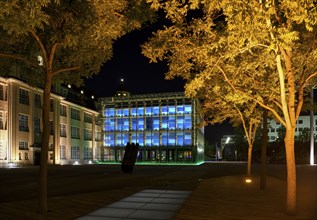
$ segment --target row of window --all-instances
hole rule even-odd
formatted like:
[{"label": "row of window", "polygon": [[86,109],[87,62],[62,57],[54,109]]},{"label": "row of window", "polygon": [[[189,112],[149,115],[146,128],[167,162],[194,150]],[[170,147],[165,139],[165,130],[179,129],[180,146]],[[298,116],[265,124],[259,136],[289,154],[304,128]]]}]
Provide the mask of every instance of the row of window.
[{"label": "row of window", "polygon": [[104,130],[107,132],[113,131],[146,130],[162,130],[191,129],[192,127],[192,119],[191,115],[184,115],[182,116],[169,116],[155,117],[133,118],[106,118],[105,121]]},{"label": "row of window", "polygon": [[191,114],[192,112],[192,106],[190,105],[171,105],[169,106],[156,106],[142,107],[122,108],[117,109],[113,108],[108,108],[104,110],[104,117],[109,117],[136,116],[141,116],[148,115],[146,116],[155,115],[164,115],[168,114],[172,115],[179,114]]},{"label": "row of window", "polygon": [[[79,160],[80,158],[80,148],[77,146],[72,146],[71,149],[70,159],[73,160]],[[93,159],[92,150],[91,148],[85,147],[84,150],[84,159]],[[66,146],[62,145],[64,146],[60,146],[59,153],[60,151],[60,159],[62,160],[66,160]],[[28,152],[24,152],[24,160],[29,160],[29,157]],[[23,152],[19,152],[19,160],[22,160],[22,156]],[[51,161],[53,156],[53,155],[51,153],[50,158]]]},{"label": "row of window", "polygon": [[[20,89],[19,92],[19,102],[22,104],[29,105],[29,91],[22,89]],[[34,96],[34,106],[38,108],[42,108],[41,97],[40,95],[35,93]],[[73,108],[71,108],[71,119],[80,120],[80,110]],[[67,117],[67,109],[66,105],[61,104],[60,107],[60,115],[66,117]],[[84,113],[84,122],[91,123],[92,123],[92,117],[90,114],[86,113]],[[54,101],[52,98],[50,101],[50,110],[53,111],[54,109]]]},{"label": "row of window", "polygon": [[[28,116],[29,115],[19,114],[19,131],[25,132],[29,132],[28,121]],[[75,126],[71,126],[71,138],[78,139],[80,139],[80,128]],[[38,118],[34,118],[34,133],[38,134],[39,132],[40,134],[40,119]],[[63,137],[67,137],[67,128],[66,124],[60,124],[60,136]],[[92,138],[92,131],[89,129],[84,129],[84,140],[91,140]],[[52,135],[54,134],[53,121],[50,121],[50,134]],[[97,132],[96,139],[97,140],[101,140],[101,132]]]},{"label": "row of window", "polygon": [[132,133],[130,138],[130,134],[120,133],[115,133],[117,134],[111,133],[106,133],[104,136],[104,145],[109,147],[118,146],[124,146],[129,142],[139,143],[140,146],[161,146],[159,145],[166,146],[187,146],[192,145],[192,133],[190,132],[181,132],[177,131],[179,132],[164,132],[160,133],[158,132],[154,133],[150,132],[140,133]]},{"label": "row of window", "polygon": [[[80,158],[80,147],[78,146],[71,146],[70,159],[73,160],[79,160]],[[92,148],[84,147],[84,159],[93,159],[93,155]],[[60,146],[60,159],[65,160],[66,158],[66,146]]]},{"label": "row of window", "polygon": [[[295,132],[298,132],[296,131],[300,132],[304,130],[305,129],[309,129],[310,131],[310,128],[306,127],[302,127],[298,128],[295,128]],[[271,128],[267,131],[270,132],[275,133],[273,132],[278,132],[278,129],[272,128]],[[316,126],[314,130],[317,131],[317,127]]]}]

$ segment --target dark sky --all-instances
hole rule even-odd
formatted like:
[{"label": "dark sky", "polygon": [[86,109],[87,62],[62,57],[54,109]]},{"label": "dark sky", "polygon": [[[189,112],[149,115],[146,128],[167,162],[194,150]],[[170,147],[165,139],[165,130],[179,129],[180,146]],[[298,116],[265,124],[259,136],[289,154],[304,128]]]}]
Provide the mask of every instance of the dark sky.
[{"label": "dark sky", "polygon": [[[149,63],[149,59],[145,57],[141,54],[141,49],[140,45],[144,43],[151,35],[151,33],[159,28],[156,24],[153,27],[147,26],[141,30],[132,32],[117,40],[114,46],[114,54],[112,60],[103,65],[102,70],[99,74],[86,81],[85,87],[93,92],[98,97],[104,97],[113,96],[120,83],[120,78],[124,78],[126,87],[132,94],[139,94],[152,93],[184,91],[184,80],[179,78],[172,80],[165,80],[165,73],[167,70],[167,66],[165,62],[155,63]],[[207,126],[205,130],[205,138],[212,144],[218,143],[219,146],[221,137],[226,134],[232,134],[232,128],[227,124],[221,124],[223,125]]]},{"label": "dark sky", "polygon": [[99,74],[86,82],[86,88],[94,92],[96,96],[113,96],[116,89],[120,83],[120,78],[124,78],[127,89],[133,94],[155,93],[160,92],[169,92],[184,91],[184,81],[179,78],[172,80],[165,80],[165,73],[167,70],[167,66],[165,62],[155,63],[149,63],[149,59],[142,55],[140,45],[144,43],[151,35],[151,32],[155,30],[156,27],[147,26],[141,30],[134,31],[117,40],[114,46],[114,54],[112,60],[111,60],[103,65],[102,70]]}]

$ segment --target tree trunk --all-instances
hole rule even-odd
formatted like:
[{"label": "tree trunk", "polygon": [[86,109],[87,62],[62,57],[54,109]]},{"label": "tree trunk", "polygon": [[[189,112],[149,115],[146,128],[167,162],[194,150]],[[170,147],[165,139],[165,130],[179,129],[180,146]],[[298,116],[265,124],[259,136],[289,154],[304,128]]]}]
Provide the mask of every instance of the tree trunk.
[{"label": "tree trunk", "polygon": [[251,169],[252,155],[252,150],[253,146],[249,144],[248,151],[248,157],[247,172],[247,176],[250,177],[251,175]]},{"label": "tree trunk", "polygon": [[51,77],[50,73],[46,73],[44,88],[43,97],[42,117],[43,125],[43,132],[41,144],[41,152],[40,171],[40,175],[39,198],[39,212],[43,215],[43,219],[47,219],[48,206],[47,199],[47,175],[48,155],[48,151],[50,132],[49,116],[50,108],[50,101],[51,81]]},{"label": "tree trunk", "polygon": [[294,140],[295,130],[292,128],[286,128],[286,133],[284,141],[285,141],[286,158],[287,174],[287,208],[287,213],[292,215],[296,213],[296,168],[295,161],[294,144]]},{"label": "tree trunk", "polygon": [[262,134],[261,153],[261,171],[260,184],[260,188],[261,190],[265,190],[266,188],[266,184],[267,166],[267,161],[266,163],[267,157],[267,144],[268,132],[267,119],[268,115],[268,111],[267,109],[263,109],[263,121]]}]

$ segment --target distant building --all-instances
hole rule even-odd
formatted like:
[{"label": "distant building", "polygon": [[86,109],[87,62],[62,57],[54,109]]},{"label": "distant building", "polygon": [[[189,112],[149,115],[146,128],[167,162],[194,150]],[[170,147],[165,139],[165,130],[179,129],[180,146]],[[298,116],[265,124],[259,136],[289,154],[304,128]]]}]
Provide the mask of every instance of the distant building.
[{"label": "distant building", "polygon": [[[278,137],[279,129],[283,128],[283,125],[279,122],[278,122],[273,119],[269,119],[268,122],[268,142],[272,142],[276,141]],[[301,132],[305,130],[309,130],[310,132],[310,115],[300,115],[296,123],[295,133],[295,137],[298,137],[301,133]],[[224,135],[221,139],[221,147],[222,151],[224,147],[227,144],[233,144],[234,142],[234,135]],[[313,129],[314,135],[316,138],[317,132],[317,115],[313,115]]]},{"label": "distant building", "polygon": [[[300,134],[304,129],[309,129],[310,131],[310,115],[300,115],[296,123],[295,133],[295,137],[298,137]],[[272,119],[270,120],[268,120],[268,134],[269,142],[271,142],[275,141],[278,137],[278,129],[284,126],[280,123]],[[313,122],[313,128],[314,136],[316,136],[317,134],[317,115],[314,115]]]},{"label": "distant building", "polygon": [[113,162],[119,162],[123,159],[125,145],[129,142],[138,143],[140,147],[137,162],[166,163],[181,163],[185,162],[194,163],[198,163],[204,161],[204,129],[196,126],[203,120],[199,115],[199,102],[194,99],[190,99],[185,97],[183,92],[131,95],[124,86],[124,82],[122,81],[114,97],[105,97],[98,100],[99,109],[104,121],[103,131],[104,143],[104,161]]},{"label": "distant building", "polygon": [[[87,98],[82,94],[71,90],[70,88],[59,86],[52,89],[51,100],[50,122],[51,130],[50,143],[48,155],[48,162],[51,164],[89,163],[89,161],[100,160],[102,149],[102,141],[101,126],[96,122],[99,114],[93,106],[88,104]],[[42,125],[42,106],[43,100],[42,96],[43,90],[37,87],[32,86],[20,80],[13,78],[6,78],[0,77],[0,164],[14,163],[15,164],[39,164],[40,160]]]}]

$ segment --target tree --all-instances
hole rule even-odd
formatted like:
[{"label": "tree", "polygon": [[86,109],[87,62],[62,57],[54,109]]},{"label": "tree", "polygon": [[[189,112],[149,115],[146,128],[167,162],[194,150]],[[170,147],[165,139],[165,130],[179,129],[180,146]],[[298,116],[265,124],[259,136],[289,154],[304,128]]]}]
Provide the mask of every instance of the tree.
[{"label": "tree", "polygon": [[231,90],[230,86],[221,86],[210,84],[208,84],[204,87],[203,92],[196,90],[197,86],[192,88],[187,87],[186,94],[187,96],[199,98],[204,101],[202,105],[204,118],[206,123],[211,124],[222,123],[229,118],[234,127],[242,126],[244,133],[244,137],[246,138],[248,147],[248,154],[247,176],[250,177],[251,175],[251,168],[253,145],[256,138],[256,133],[259,125],[261,121],[261,113],[258,109],[257,103],[252,100],[248,100],[248,97],[244,96],[239,96]]},{"label": "tree", "polygon": [[204,86],[214,83],[224,82],[219,86],[229,85],[237,95],[244,95],[253,100],[259,105],[266,109],[285,127],[286,133],[284,141],[287,165],[287,213],[292,214],[296,213],[296,176],[294,146],[294,138],[296,122],[303,106],[305,90],[317,76],[317,68],[315,64],[317,59],[317,5],[316,1],[284,0],[279,1],[265,0],[246,1],[242,0],[201,1],[197,0],[181,1],[170,1],[148,0],[154,10],[162,10],[166,13],[166,17],[171,21],[171,25],[156,32],[149,42],[143,46],[143,53],[153,62],[160,60],[168,60],[169,68],[165,78],[181,77],[188,80],[186,90],[193,88],[204,90]]},{"label": "tree", "polygon": [[34,83],[41,83],[43,90],[42,120],[43,126],[41,145],[40,177],[39,210],[45,218],[47,214],[47,167],[49,136],[49,109],[51,88],[52,82],[61,82],[79,85],[83,82],[83,78],[88,77],[98,73],[101,65],[110,59],[112,55],[112,46],[115,40],[126,33],[140,27],[143,22],[153,18],[151,11],[147,4],[141,0],[111,0],[105,1],[87,0],[7,0],[0,3],[0,49],[1,69],[9,71],[13,64],[18,62],[19,70],[25,78],[34,79]]}]

